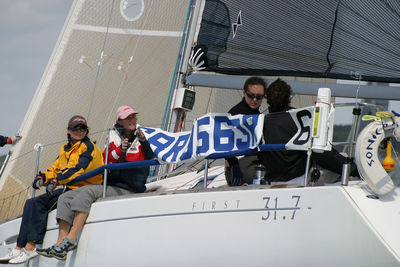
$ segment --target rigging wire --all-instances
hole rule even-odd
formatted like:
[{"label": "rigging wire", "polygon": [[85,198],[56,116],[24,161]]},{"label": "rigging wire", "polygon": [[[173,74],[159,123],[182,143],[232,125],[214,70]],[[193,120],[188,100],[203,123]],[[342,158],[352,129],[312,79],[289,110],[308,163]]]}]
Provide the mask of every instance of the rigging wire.
[{"label": "rigging wire", "polygon": [[354,73],[354,74],[357,79],[358,77],[358,88],[357,86],[355,101],[356,99],[356,106],[358,109],[359,105],[358,101],[359,99],[359,91],[360,89],[362,76],[361,73],[357,72]]},{"label": "rigging wire", "polygon": [[214,89],[215,88],[210,88],[210,91],[208,101],[204,112],[207,113],[209,109],[210,102]]},{"label": "rigging wire", "polygon": [[[347,153],[349,156],[352,146],[352,142],[354,141],[351,136],[353,132],[357,130],[358,127],[359,126],[353,123],[352,124],[349,133],[346,140],[347,144],[343,146],[342,151],[343,152]],[[358,83],[355,98],[355,105],[354,109],[358,109],[360,108],[359,97],[359,92],[361,84],[362,76],[359,72],[356,71],[351,73],[351,76],[357,79],[358,81]]]},{"label": "rigging wire", "polygon": [[[92,107],[93,106],[94,98],[95,93],[98,82],[101,65],[102,64],[98,64],[95,80],[93,89],[92,90],[92,94],[89,106],[89,108],[87,116],[87,120],[89,120]],[[103,42],[101,56],[103,57],[107,39],[109,31],[110,24],[112,16],[114,9],[115,0],[113,0],[111,6],[111,10],[108,19],[105,36],[104,35],[104,40]]]},{"label": "rigging wire", "polygon": [[[122,74],[120,83],[116,94],[115,95],[113,103],[111,109],[109,109],[109,112],[106,120],[105,121],[105,125],[109,125],[111,119],[112,113],[112,112],[116,107],[117,101],[121,92],[122,88],[127,81],[124,75],[123,76]],[[150,12],[152,8],[153,1],[151,1],[148,8],[146,8],[146,14],[143,19],[139,28],[140,32],[143,31],[143,28],[147,21],[150,16]],[[138,46],[138,45],[142,38],[141,39],[142,34],[138,34],[138,36],[135,44],[131,52],[131,59],[135,59],[136,53]],[[128,73],[130,66],[130,61],[126,68],[125,72]],[[104,137],[104,133],[101,137],[102,140]],[[133,39],[133,35],[130,39],[130,40]]]}]

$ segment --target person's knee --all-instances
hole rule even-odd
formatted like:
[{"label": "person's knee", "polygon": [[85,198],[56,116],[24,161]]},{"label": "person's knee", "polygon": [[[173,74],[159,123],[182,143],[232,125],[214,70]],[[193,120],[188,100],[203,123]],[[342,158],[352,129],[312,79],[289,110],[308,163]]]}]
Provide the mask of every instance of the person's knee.
[{"label": "person's knee", "polygon": [[81,212],[88,213],[93,202],[97,200],[99,192],[97,191],[95,187],[91,187],[84,190],[82,191],[76,196],[71,200],[71,210],[77,212]]},{"label": "person's knee", "polygon": [[58,199],[58,202],[66,202],[67,197],[66,194],[61,194]]},{"label": "person's knee", "polygon": [[57,202],[57,206],[58,208],[68,206],[68,205],[71,200],[72,199],[65,194],[61,194],[58,199]]},{"label": "person's knee", "polygon": [[80,195],[79,198],[83,199],[87,199],[94,200],[102,196],[102,190],[103,192],[102,186],[88,186],[85,190],[81,191],[79,195]]}]

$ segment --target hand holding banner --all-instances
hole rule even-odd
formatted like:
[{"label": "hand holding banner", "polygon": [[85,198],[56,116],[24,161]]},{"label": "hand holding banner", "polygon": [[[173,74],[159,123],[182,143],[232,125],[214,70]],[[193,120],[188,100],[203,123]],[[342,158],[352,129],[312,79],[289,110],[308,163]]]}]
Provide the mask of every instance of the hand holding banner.
[{"label": "hand holding banner", "polygon": [[163,162],[180,162],[186,160],[192,160],[229,152],[233,152],[238,150],[256,148],[261,141],[264,115],[233,115],[222,113],[211,113],[201,117],[194,121],[191,132],[170,133],[160,129],[140,127],[158,159]]}]

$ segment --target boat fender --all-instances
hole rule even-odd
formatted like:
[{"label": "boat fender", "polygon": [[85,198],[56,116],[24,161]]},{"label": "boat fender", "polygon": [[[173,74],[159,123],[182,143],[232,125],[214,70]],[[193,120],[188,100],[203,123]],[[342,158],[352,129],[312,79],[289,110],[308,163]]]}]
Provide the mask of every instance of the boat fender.
[{"label": "boat fender", "polygon": [[358,170],[361,177],[368,185],[371,188],[372,192],[378,195],[384,195],[393,190],[394,184],[391,178],[382,166],[378,158],[378,151],[379,145],[383,139],[392,135],[394,131],[385,131],[386,126],[389,127],[393,127],[394,120],[390,119],[388,120],[376,120],[372,122],[363,129],[357,138],[355,154],[355,159]]}]

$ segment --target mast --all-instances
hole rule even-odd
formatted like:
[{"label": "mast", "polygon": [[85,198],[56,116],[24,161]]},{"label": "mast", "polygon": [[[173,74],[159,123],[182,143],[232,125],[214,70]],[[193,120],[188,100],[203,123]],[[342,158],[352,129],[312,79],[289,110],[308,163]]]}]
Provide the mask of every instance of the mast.
[{"label": "mast", "polygon": [[[179,88],[185,87],[186,81],[185,82],[188,70],[188,64],[194,40],[197,32],[196,30],[199,25],[198,21],[199,21],[201,10],[204,5],[204,0],[191,0],[189,13],[188,16],[188,23],[185,27],[186,31],[183,36],[181,50],[178,56],[180,58],[175,73],[175,78],[172,82],[172,99],[169,99],[166,110],[166,121],[163,121],[161,128],[170,132],[179,132],[183,130],[184,125],[183,125],[186,115],[186,111],[182,108],[175,108],[174,104],[176,100]],[[158,175],[170,171],[170,165],[163,165],[156,168],[156,172]],[[172,169],[175,167],[172,164]]]},{"label": "mast", "polygon": [[181,57],[178,68],[176,72],[176,77],[173,83],[173,96],[172,101],[169,102],[167,120],[163,127],[166,131],[175,132],[180,131],[181,121],[185,117],[186,110],[179,108],[174,109],[173,104],[175,100],[177,92],[177,89],[185,86],[185,81],[188,69],[188,63],[193,44],[196,34],[196,29],[198,26],[198,21],[200,17],[201,9],[204,0],[193,0],[191,4],[190,11],[190,19],[188,24],[186,33],[184,35]]}]

